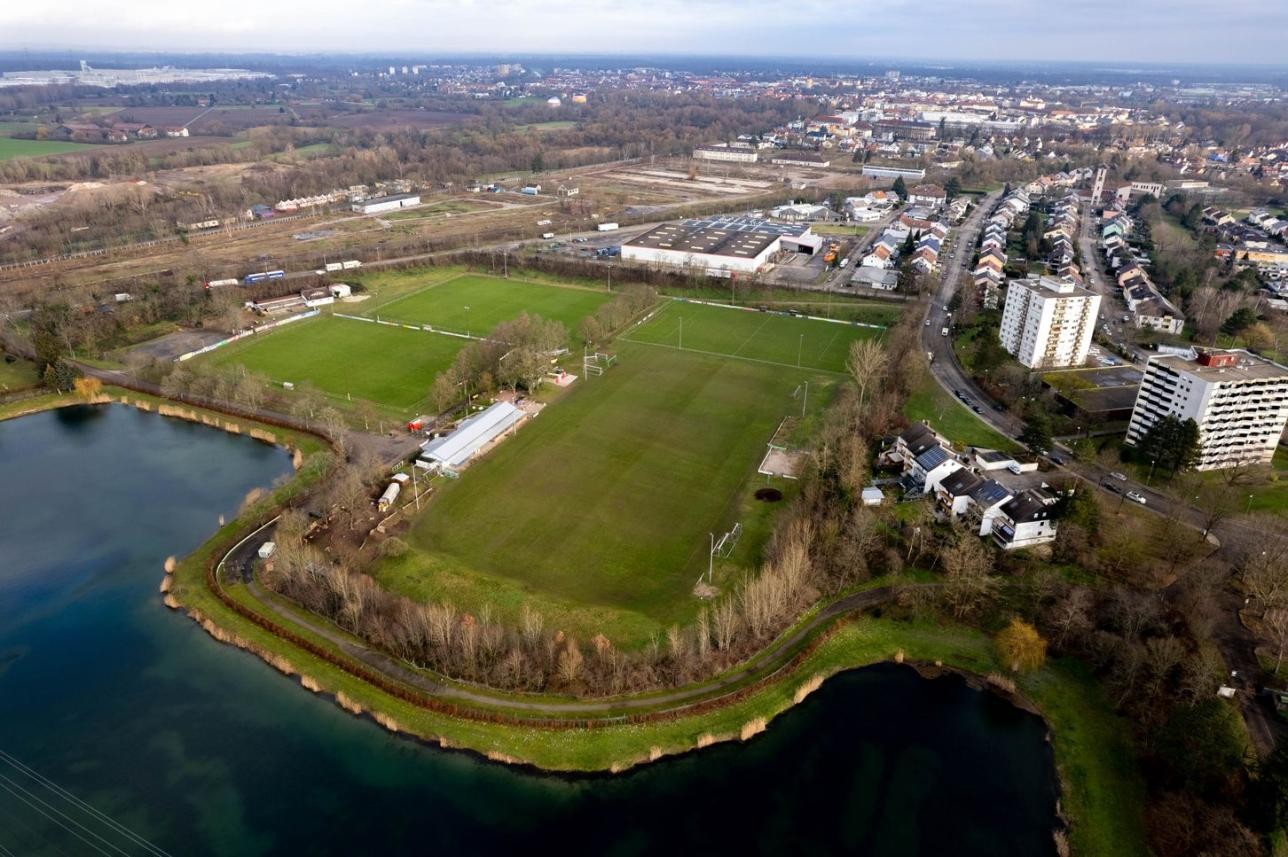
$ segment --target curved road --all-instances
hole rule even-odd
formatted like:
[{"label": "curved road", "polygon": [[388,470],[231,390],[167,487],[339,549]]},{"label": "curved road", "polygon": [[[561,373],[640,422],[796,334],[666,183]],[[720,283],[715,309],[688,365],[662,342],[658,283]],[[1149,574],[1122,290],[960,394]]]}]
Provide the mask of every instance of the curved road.
[{"label": "curved road", "polygon": [[[428,695],[470,705],[525,714],[609,715],[641,709],[671,711],[719,699],[724,691],[735,691],[747,681],[767,677],[786,666],[814,633],[842,617],[882,604],[896,595],[896,588],[888,586],[862,591],[830,603],[810,619],[736,667],[709,682],[638,696],[558,702],[527,700],[480,686],[444,683],[408,666],[405,662],[356,640],[323,617],[288,608],[268,597],[252,575],[257,551],[262,543],[271,539],[275,520],[251,533],[226,553],[216,570],[217,581],[227,572],[243,581],[260,606],[286,621],[326,640],[350,658]],[[910,584],[915,587],[929,587],[935,584]]]}]

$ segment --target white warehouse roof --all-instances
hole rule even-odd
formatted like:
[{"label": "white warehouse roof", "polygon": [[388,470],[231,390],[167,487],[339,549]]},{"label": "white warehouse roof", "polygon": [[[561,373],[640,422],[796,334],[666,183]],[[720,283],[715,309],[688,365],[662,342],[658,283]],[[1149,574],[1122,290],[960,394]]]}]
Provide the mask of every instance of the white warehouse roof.
[{"label": "white warehouse roof", "polygon": [[523,411],[508,402],[497,402],[481,412],[463,421],[451,434],[422,443],[422,458],[437,462],[448,467],[459,467],[470,459],[485,445],[522,419]]}]

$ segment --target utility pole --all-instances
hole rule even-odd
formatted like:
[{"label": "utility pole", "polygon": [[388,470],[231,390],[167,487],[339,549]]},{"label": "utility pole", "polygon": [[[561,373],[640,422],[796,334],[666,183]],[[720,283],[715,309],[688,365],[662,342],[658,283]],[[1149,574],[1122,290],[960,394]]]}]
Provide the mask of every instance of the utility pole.
[{"label": "utility pole", "polygon": [[709,533],[711,542],[709,554],[708,582],[711,583],[713,578],[713,568],[714,546],[714,533]]},{"label": "utility pole", "polygon": [[802,409],[802,418],[804,418],[806,414],[807,403],[808,397],[808,381],[804,381],[804,387]]}]

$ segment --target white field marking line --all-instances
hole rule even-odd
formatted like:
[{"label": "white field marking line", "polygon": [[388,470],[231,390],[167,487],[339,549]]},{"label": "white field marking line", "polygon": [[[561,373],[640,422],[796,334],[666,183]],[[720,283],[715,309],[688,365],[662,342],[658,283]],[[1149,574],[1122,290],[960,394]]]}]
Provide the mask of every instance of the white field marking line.
[{"label": "white field marking line", "polygon": [[769,319],[767,316],[761,323],[752,333],[730,356],[737,357],[744,348],[753,341],[767,323]]},{"label": "white field marking line", "polygon": [[838,330],[834,332],[833,336],[818,353],[818,357],[821,359],[824,354],[826,354],[839,335],[840,331]]},{"label": "white field marking line", "polygon": [[[846,377],[848,373],[816,367],[807,367],[750,357],[690,348],[684,348],[682,352],[700,354],[720,358],[736,360],[796,370],[842,377]],[[680,351],[676,346],[667,344],[626,338],[625,341],[637,344]]]}]

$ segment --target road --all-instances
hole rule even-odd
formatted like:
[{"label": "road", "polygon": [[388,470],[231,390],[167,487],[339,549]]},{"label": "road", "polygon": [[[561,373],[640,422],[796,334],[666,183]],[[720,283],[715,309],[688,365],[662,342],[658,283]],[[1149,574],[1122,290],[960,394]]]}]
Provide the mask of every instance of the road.
[{"label": "road", "polygon": [[[355,639],[321,616],[286,607],[278,599],[269,598],[254,575],[259,547],[272,539],[276,519],[247,536],[225,554],[216,571],[221,586],[227,578],[242,582],[264,610],[325,640],[351,658],[401,684],[412,687],[429,696],[456,703],[505,711],[520,716],[544,715],[601,716],[644,710],[660,713],[677,711],[700,702],[706,704],[738,689],[750,681],[768,678],[789,664],[804,644],[818,631],[842,618],[886,603],[898,594],[894,587],[880,587],[856,593],[826,605],[816,615],[730,671],[709,682],[682,687],[660,693],[602,699],[555,701],[534,701],[481,686],[448,683],[434,679],[428,672],[410,668],[406,663]],[[919,589],[935,584],[912,584]]]},{"label": "road", "polygon": [[[930,325],[923,325],[923,345],[933,357],[930,367],[932,376],[950,394],[960,390],[982,406],[977,418],[1008,437],[1016,438],[1023,428],[1023,420],[1009,411],[1001,412],[992,409],[992,399],[966,374],[952,347],[952,337],[940,335],[947,322],[944,307],[948,304],[972,256],[980,233],[999,193],[988,196],[960,228],[949,262],[943,266],[939,288],[925,316]],[[1220,617],[1214,635],[1232,675],[1226,680],[1240,691],[1239,699],[1249,731],[1263,757],[1272,750],[1281,727],[1258,695],[1254,680],[1260,673],[1255,652],[1255,639],[1238,618],[1242,600],[1227,586],[1219,594]],[[1133,491],[1145,497],[1147,510],[1179,521],[1199,531],[1212,542],[1211,519],[1203,510],[1146,485],[1120,481],[1110,476],[1110,469],[1097,463],[1074,458],[1067,446],[1055,443],[1065,454],[1058,470],[1104,492],[1118,496],[1118,509],[1127,502],[1126,491]],[[1101,275],[1084,216],[1081,251],[1092,286],[1110,302],[1115,296]],[[1237,521],[1224,521],[1223,527],[1242,527]]]}]

